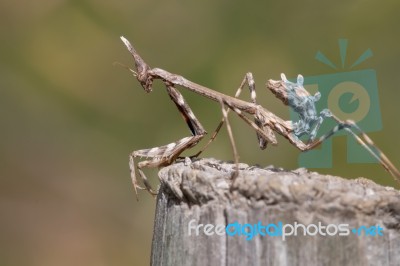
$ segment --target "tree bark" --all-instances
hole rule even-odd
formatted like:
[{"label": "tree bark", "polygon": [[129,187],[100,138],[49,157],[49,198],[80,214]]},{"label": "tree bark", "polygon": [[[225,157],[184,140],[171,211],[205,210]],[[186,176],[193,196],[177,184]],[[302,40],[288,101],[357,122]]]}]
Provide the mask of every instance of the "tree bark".
[{"label": "tree bark", "polygon": [[[202,159],[191,162],[179,162],[160,170],[159,174],[161,185],[157,200],[151,258],[151,265],[391,265],[400,265],[400,192],[392,188],[380,186],[369,180],[362,178],[351,180],[310,172],[302,168],[292,171],[287,171],[271,167],[261,168],[240,164],[240,175],[232,180],[235,165],[211,159]],[[240,235],[217,234],[215,225],[223,225],[223,231],[227,225],[258,225],[259,221],[264,226],[271,224],[276,226],[265,229],[251,238],[249,228]],[[297,236],[291,235],[284,238],[279,233],[280,222],[284,225],[304,224],[307,236],[301,226],[297,227]],[[339,235],[339,224],[348,224],[348,235]],[[231,226],[229,231],[233,234],[238,227]],[[316,231],[317,226],[325,236]]]}]

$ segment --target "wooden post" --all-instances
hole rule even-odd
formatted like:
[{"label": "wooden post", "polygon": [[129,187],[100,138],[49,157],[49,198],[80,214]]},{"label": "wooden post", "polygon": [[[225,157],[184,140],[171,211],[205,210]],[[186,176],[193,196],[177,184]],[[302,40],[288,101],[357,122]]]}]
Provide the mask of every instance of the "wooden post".
[{"label": "wooden post", "polygon": [[[213,159],[202,159],[194,162],[181,162],[161,169],[159,175],[162,182],[157,201],[151,259],[151,265],[344,265],[400,265],[400,192],[390,187],[383,187],[363,178],[348,180],[339,177],[322,175],[302,169],[287,172],[280,169],[250,167],[240,163],[240,175],[234,181],[230,178],[234,168],[233,164],[221,162]],[[250,226],[240,235],[231,236],[214,227],[219,224],[223,231],[226,225],[233,224],[228,228],[232,234],[242,225],[249,224],[254,226],[260,223],[264,226],[274,224],[260,231],[266,235],[255,234],[251,239]],[[285,237],[268,235],[267,230],[270,234],[279,233],[279,224],[284,225],[287,233],[297,225],[297,236],[289,235]],[[305,227],[308,235],[303,235]]]}]

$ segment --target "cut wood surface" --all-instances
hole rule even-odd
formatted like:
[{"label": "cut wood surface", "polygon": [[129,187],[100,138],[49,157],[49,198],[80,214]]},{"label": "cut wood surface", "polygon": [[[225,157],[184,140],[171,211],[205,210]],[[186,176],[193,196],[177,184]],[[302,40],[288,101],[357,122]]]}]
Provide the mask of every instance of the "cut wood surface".
[{"label": "cut wood surface", "polygon": [[[364,178],[349,180],[334,176],[322,175],[302,168],[292,171],[287,171],[271,167],[261,168],[240,164],[240,174],[236,179],[231,178],[235,165],[213,159],[202,159],[191,162],[179,162],[160,170],[161,187],[157,199],[151,259],[152,265],[400,265],[400,192],[390,187],[384,187]],[[304,224],[309,230],[309,234],[304,236],[302,228],[298,228],[297,236],[291,235],[284,237],[267,235],[263,236],[259,233],[250,238],[249,229],[242,235],[217,234],[214,228],[210,226],[205,231],[205,224],[226,226],[230,224],[239,225],[249,224],[254,225],[260,223],[264,225],[273,224],[278,226],[280,222],[284,225]],[[349,234],[339,236],[339,224],[348,224]],[[326,235],[319,234],[311,224],[323,229]],[[329,226],[328,231],[332,236],[328,235],[325,227]],[[278,231],[269,230],[271,234]],[[230,231],[235,232],[233,225]]]}]

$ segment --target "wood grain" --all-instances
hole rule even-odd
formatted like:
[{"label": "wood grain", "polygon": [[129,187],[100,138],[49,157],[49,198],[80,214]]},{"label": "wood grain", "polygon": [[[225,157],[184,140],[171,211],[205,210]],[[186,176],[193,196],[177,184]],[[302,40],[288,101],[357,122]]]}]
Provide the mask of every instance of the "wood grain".
[{"label": "wood grain", "polygon": [[[268,167],[263,169],[240,163],[240,175],[233,181],[231,177],[235,165],[211,159],[203,159],[190,163],[179,162],[160,170],[159,174],[161,185],[157,200],[151,258],[151,265],[400,265],[400,192],[390,187],[383,187],[363,178],[348,180],[338,177],[309,172],[305,169],[290,171]],[[246,236],[206,235],[201,229],[197,237],[194,229],[189,236],[188,224],[191,220],[196,225],[201,224],[226,225],[234,222],[255,224],[260,221],[264,225],[281,222],[287,224],[301,223],[306,225],[322,223],[322,225],[335,224],[349,224],[349,230],[364,225],[368,227],[378,225],[383,228],[383,236],[371,236],[350,234],[345,236],[302,235],[288,236],[284,240],[279,236],[264,236],[256,235],[252,240],[246,240]]]}]

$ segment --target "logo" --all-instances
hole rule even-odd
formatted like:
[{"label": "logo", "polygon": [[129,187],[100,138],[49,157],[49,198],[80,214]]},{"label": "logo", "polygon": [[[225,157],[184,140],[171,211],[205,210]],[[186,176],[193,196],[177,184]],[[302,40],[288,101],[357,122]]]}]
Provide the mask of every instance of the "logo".
[{"label": "logo", "polygon": [[209,236],[217,235],[222,236],[226,235],[230,237],[242,237],[249,241],[253,239],[258,235],[261,237],[279,237],[284,242],[288,237],[301,235],[306,236],[349,236],[351,233],[358,236],[368,236],[372,237],[385,235],[383,234],[384,228],[379,225],[366,226],[364,225],[357,227],[351,228],[349,224],[328,224],[326,225],[321,222],[314,224],[313,223],[306,225],[301,223],[295,222],[293,224],[280,222],[264,224],[260,221],[254,224],[246,223],[243,224],[238,222],[226,224],[198,224],[194,218],[188,222],[188,234],[189,236],[193,235],[198,236],[202,234]]},{"label": "logo", "polygon": [[[372,51],[369,49],[362,53],[355,62],[351,64],[348,71],[344,71],[347,67],[346,58],[348,41],[345,39],[339,39],[339,46],[341,65],[339,72],[314,76],[309,76],[304,78],[304,87],[312,95],[319,91],[321,98],[315,103],[318,112],[326,108],[342,120],[352,120],[356,122],[358,126],[366,132],[372,132],[381,130],[382,126],[377,83],[376,72],[372,69],[354,70],[354,68],[372,56]],[[322,143],[319,148],[299,154],[299,166],[309,168],[328,168],[332,167],[332,139],[336,136],[347,135],[347,163],[377,163],[376,159],[364,150],[348,132],[344,131],[339,131],[333,137],[329,138]],[[318,132],[317,138],[326,133],[336,126],[336,122],[332,119],[326,118]],[[335,70],[340,68],[326,57],[322,52],[318,51],[314,58]],[[291,121],[298,121],[298,115],[291,109]]]}]

